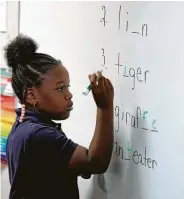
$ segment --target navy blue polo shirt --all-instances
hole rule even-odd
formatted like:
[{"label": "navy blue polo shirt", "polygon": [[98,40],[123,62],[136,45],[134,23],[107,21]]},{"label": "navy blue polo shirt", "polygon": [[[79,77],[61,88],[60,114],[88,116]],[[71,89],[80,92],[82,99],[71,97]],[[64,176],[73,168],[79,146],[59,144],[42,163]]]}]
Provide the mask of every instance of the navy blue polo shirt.
[{"label": "navy blue polo shirt", "polygon": [[7,146],[7,154],[9,173],[9,178],[11,187],[9,199],[78,199],[79,195],[77,181],[77,174],[73,170],[68,168],[68,165],[73,153],[78,145],[71,140],[69,140],[56,123],[48,119],[42,114],[26,110],[24,122],[20,123],[18,122],[21,112],[20,108],[16,110],[17,116],[16,120],[8,137]]}]

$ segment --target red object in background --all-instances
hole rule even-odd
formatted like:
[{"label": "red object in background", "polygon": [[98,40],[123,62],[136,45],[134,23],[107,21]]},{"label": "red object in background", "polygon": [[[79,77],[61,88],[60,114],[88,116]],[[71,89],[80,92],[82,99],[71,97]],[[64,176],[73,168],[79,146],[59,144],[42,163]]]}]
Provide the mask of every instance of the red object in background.
[{"label": "red object in background", "polygon": [[10,73],[6,73],[6,71],[2,71],[3,73],[3,75],[1,74],[0,84],[1,88],[1,97],[0,95],[1,103],[1,138],[0,136],[1,144],[1,162],[3,163],[7,163],[6,150],[7,137],[8,137],[10,131],[16,116],[15,113],[16,102],[16,98],[13,91],[11,84],[11,75]]}]

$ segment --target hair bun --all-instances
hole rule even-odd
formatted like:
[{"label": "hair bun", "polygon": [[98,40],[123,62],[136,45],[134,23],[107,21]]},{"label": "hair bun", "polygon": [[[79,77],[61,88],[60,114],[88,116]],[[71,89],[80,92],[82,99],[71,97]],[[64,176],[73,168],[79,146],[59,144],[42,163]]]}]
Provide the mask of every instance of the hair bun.
[{"label": "hair bun", "polygon": [[31,38],[30,37],[19,34],[18,36],[11,41],[10,42],[5,48],[5,58],[9,67],[11,67],[15,71],[18,66],[19,65],[24,65],[29,64],[33,57],[38,47],[37,43]]}]

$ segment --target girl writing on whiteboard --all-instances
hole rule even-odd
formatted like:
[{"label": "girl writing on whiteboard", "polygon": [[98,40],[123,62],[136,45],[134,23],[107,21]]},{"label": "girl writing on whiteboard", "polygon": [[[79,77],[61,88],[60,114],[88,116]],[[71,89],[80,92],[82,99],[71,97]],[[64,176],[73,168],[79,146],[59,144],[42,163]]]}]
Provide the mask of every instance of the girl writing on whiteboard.
[{"label": "girl writing on whiteboard", "polygon": [[[51,120],[63,120],[68,119],[73,108],[72,95],[69,90],[70,84],[70,78],[67,70],[62,63],[49,55],[41,53],[36,53],[37,45],[33,39],[23,35],[19,35],[7,45],[5,49],[5,56],[9,67],[12,68],[12,86],[14,91],[22,106],[16,110],[16,119],[8,138],[7,145],[7,154],[9,174],[9,178],[11,186],[9,197],[11,199],[78,199],[79,195],[77,183],[77,178],[79,175],[94,174],[99,174],[103,173],[107,170],[111,157],[113,146],[113,105],[114,91],[111,82],[99,72],[89,75],[94,100],[97,106],[96,125],[93,138],[88,149],[74,142],[66,136],[58,124]],[[96,76],[98,79],[98,86],[96,83]]]}]

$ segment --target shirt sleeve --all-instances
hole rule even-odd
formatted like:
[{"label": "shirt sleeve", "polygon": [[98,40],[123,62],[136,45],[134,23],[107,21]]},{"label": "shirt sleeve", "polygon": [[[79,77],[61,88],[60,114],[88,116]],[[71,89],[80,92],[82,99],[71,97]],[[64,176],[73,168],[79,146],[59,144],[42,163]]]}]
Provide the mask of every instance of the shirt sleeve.
[{"label": "shirt sleeve", "polygon": [[39,129],[31,135],[31,138],[29,143],[29,147],[34,154],[34,157],[37,157],[38,161],[42,161],[44,164],[48,164],[49,162],[53,162],[58,163],[63,166],[67,167],[72,156],[78,144],[74,143],[72,140],[67,138],[65,134],[62,133],[58,130],[54,128],[50,127],[47,127]]}]

